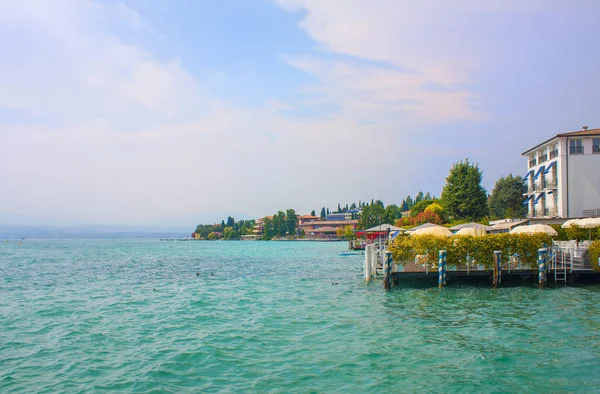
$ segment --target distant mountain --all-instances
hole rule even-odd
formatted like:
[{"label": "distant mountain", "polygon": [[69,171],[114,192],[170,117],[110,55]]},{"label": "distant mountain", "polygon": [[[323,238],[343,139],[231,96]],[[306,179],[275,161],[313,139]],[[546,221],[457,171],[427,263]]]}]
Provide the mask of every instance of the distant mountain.
[{"label": "distant mountain", "polygon": [[0,239],[31,238],[37,239],[98,238],[174,238],[189,237],[198,224],[212,224],[219,223],[231,215],[236,221],[252,219],[249,215],[239,212],[215,212],[207,213],[167,216],[152,220],[142,224],[128,225],[96,224],[86,223],[65,215],[28,215],[0,214]]}]

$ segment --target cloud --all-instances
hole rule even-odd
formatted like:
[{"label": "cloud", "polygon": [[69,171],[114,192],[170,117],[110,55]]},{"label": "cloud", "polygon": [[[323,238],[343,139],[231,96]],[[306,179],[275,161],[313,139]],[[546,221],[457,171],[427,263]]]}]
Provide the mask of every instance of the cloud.
[{"label": "cloud", "polygon": [[[51,2],[4,2],[0,22],[12,39],[3,43],[4,60],[0,62],[0,107],[27,111],[34,116],[50,116],[63,122],[74,122],[92,118],[117,121],[121,127],[173,120],[187,116],[192,109],[199,107],[196,82],[181,66],[177,59],[161,60],[142,48],[135,36],[148,33],[148,29],[140,16],[122,4],[112,8],[95,2],[62,0]],[[131,37],[128,43],[121,36]]]},{"label": "cloud", "polygon": [[[384,108],[409,121],[442,122],[461,120],[482,120],[488,117],[476,105],[478,96],[473,91],[475,76],[495,50],[490,44],[490,28],[498,17],[510,19],[533,10],[539,10],[549,2],[534,1],[525,3],[514,1],[488,3],[472,0],[457,2],[446,1],[360,0],[277,0],[278,4],[286,9],[306,13],[299,25],[314,40],[321,55],[287,57],[288,63],[316,76],[319,80],[321,93],[352,108]],[[447,90],[433,91],[425,87],[433,83]],[[345,55],[341,59],[335,55]]]}]

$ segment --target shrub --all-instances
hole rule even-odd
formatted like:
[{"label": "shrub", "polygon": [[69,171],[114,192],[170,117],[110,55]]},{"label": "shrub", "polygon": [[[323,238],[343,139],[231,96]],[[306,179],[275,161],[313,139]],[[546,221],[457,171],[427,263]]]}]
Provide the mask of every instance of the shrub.
[{"label": "shrub", "polygon": [[600,256],[600,240],[597,240],[592,242],[589,248],[592,269],[597,272],[600,271],[599,262],[598,260]]},{"label": "shrub", "polygon": [[437,261],[439,250],[447,250],[447,262],[450,267],[465,263],[468,257],[483,265],[489,270],[493,265],[493,252],[497,250],[501,251],[503,261],[507,261],[512,255],[516,255],[522,265],[532,268],[537,267],[537,259],[538,249],[551,244],[551,237],[546,234],[515,234],[505,233],[479,237],[469,236],[444,237],[429,235],[400,236],[396,238],[391,248],[394,259],[400,263],[414,260],[416,254],[427,255],[430,261]]}]

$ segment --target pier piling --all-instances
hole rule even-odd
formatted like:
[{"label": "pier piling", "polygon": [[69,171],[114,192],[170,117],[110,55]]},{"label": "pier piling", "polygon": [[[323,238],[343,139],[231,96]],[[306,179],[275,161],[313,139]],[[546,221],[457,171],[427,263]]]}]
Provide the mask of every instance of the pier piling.
[{"label": "pier piling", "polygon": [[547,249],[545,248],[542,248],[538,249],[538,276],[539,288],[541,289],[545,287],[546,279],[546,257]]},{"label": "pier piling", "polygon": [[392,268],[392,252],[386,251],[385,253],[385,257],[384,278],[384,286],[387,291],[391,288]]},{"label": "pier piling", "polygon": [[374,260],[375,256],[374,255],[374,246],[372,245],[367,245],[365,248],[365,263],[364,261],[365,266],[364,267],[365,279],[368,283],[372,278],[373,274]]},{"label": "pier piling", "polygon": [[438,269],[438,284],[439,288],[446,286],[446,250],[439,250]]},{"label": "pier piling", "polygon": [[501,283],[501,251],[494,251],[494,255],[493,276],[493,288],[497,288],[500,283]]}]

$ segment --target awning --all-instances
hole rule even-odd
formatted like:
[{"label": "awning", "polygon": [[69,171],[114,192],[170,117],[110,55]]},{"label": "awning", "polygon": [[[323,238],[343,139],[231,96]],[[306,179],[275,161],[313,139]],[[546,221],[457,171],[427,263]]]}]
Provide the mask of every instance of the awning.
[{"label": "awning", "polygon": [[547,194],[552,194],[555,192],[553,190],[549,190],[548,192],[547,190]]},{"label": "awning", "polygon": [[543,197],[541,196],[544,196],[544,193],[540,193],[540,195],[538,195],[538,197],[534,200],[534,204],[538,204],[539,200]]},{"label": "awning", "polygon": [[523,202],[523,205],[526,205],[533,197],[533,195],[528,196]]},{"label": "awning", "polygon": [[544,174],[547,174],[551,169],[556,167],[557,162],[555,161],[554,161],[545,169]]},{"label": "awning", "polygon": [[523,180],[527,180],[529,176],[533,174],[534,170],[530,170],[525,176],[523,179]]},{"label": "awning", "polygon": [[534,179],[537,179],[539,176],[541,172],[545,170],[545,166],[544,165],[540,167],[534,176]]}]

